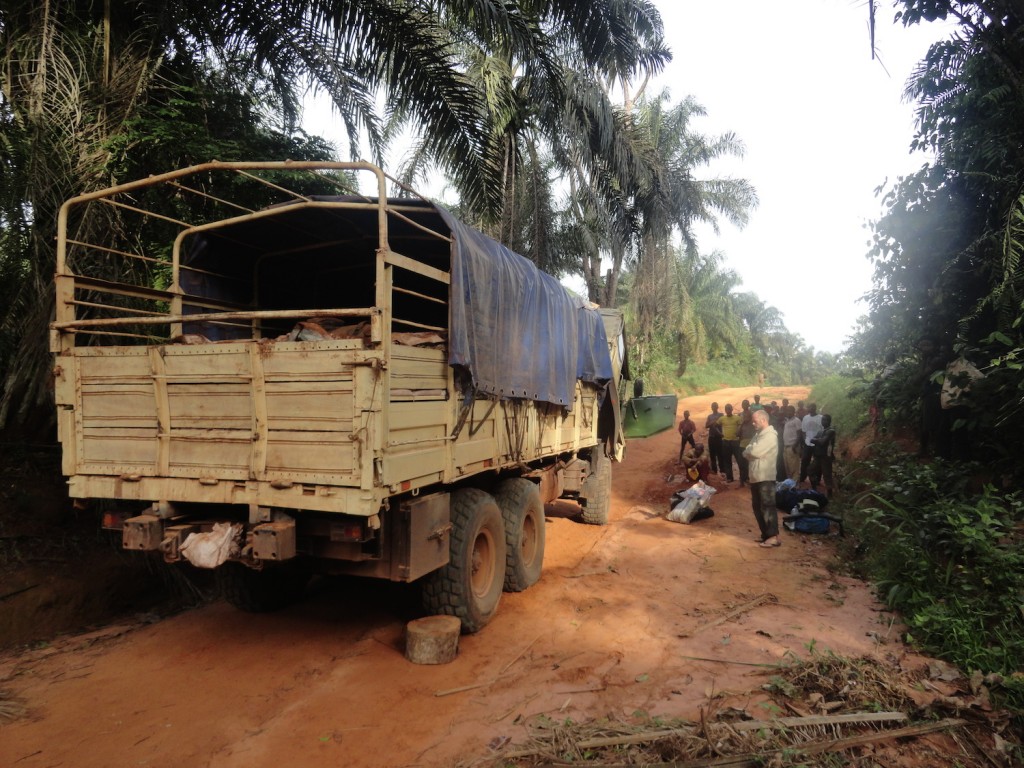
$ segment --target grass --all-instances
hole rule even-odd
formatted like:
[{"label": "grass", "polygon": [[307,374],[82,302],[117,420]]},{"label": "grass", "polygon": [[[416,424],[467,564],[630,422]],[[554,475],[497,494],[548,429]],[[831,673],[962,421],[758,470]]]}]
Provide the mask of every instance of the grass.
[{"label": "grass", "polygon": [[675,393],[681,397],[703,394],[720,389],[747,386],[755,386],[757,382],[756,376],[745,362],[735,359],[716,359],[700,365],[690,364],[682,377],[675,376],[675,365],[654,367],[645,377],[645,394]]},{"label": "grass", "polygon": [[831,375],[814,384],[808,400],[817,404],[819,413],[832,415],[834,427],[843,434],[852,435],[869,423],[869,402],[857,379],[841,375]]}]

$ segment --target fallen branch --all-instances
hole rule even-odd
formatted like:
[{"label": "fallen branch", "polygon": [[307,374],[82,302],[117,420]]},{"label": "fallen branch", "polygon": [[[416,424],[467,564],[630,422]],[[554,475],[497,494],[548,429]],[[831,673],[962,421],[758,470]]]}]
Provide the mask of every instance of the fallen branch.
[{"label": "fallen branch", "polygon": [[[745,721],[727,724],[734,731],[766,730],[799,727],[887,722],[905,722],[909,717],[901,712],[884,712],[882,713],[856,713],[832,716],[815,716],[782,718],[769,721]],[[680,728],[645,732],[623,736],[597,738],[578,742],[576,746],[581,749],[644,743],[674,736],[693,734],[693,727]],[[708,727],[712,729],[726,725],[722,723],[711,723]]]},{"label": "fallen branch", "polygon": [[499,671],[498,676],[499,677],[509,670],[539,639],[541,635],[539,635],[532,641],[514,658]]},{"label": "fallen branch", "polygon": [[966,724],[967,720],[950,718],[932,723],[928,723],[887,731],[881,731],[824,742],[818,742],[792,747],[804,754],[817,754],[842,750],[875,742],[924,735],[935,732],[955,728]]},{"label": "fallen branch", "polygon": [[691,637],[702,632],[720,625],[766,602],[777,602],[777,598],[773,595],[769,593],[765,593],[714,621],[708,624],[703,625],[691,631],[677,635],[677,637],[684,638]]},{"label": "fallen branch", "polygon": [[498,680],[540,639],[541,635],[538,635],[535,639],[528,644],[520,653],[501,669],[495,677],[486,681],[474,684],[434,692],[434,697],[441,697],[489,686]]},{"label": "fallen branch", "polygon": [[645,732],[614,737],[603,737],[590,739],[578,742],[576,746],[580,749],[590,749],[602,747],[640,744],[665,738],[689,735],[693,734],[693,727],[680,728]]},{"label": "fallen branch", "polygon": [[684,655],[680,655],[679,658],[719,663],[767,668],[778,669],[790,666],[785,663],[762,663],[748,662],[726,659],[718,659],[706,657]]},{"label": "fallen branch", "polygon": [[[727,728],[738,732],[765,729],[777,729],[845,724],[861,724],[891,722],[905,722],[909,717],[903,712],[884,712],[880,713],[854,713],[831,716],[817,716],[782,718],[769,721],[744,721],[736,723],[709,723],[709,730]],[[641,744],[678,736],[689,736],[695,733],[694,727],[689,726],[680,728],[656,730],[617,736],[592,738],[576,742],[575,747],[581,750]],[[740,755],[661,765],[677,768],[696,768],[706,766],[760,765],[753,755]],[[922,734],[937,730],[932,723],[894,731],[884,731],[849,738],[853,740],[866,738],[870,741],[885,738],[898,738],[905,735],[919,735],[915,733],[906,734],[902,732],[920,728]],[[794,746],[788,749],[815,750],[811,754],[826,750],[848,740],[841,740]],[[539,754],[538,750],[531,749],[504,753],[503,759],[533,756]],[[616,765],[591,765],[591,768],[626,768]],[[957,725],[966,721],[943,721],[943,723]],[[825,749],[818,749],[819,744],[827,745]],[[854,747],[862,742],[850,743]]]},{"label": "fallen branch", "polygon": [[454,694],[476,689],[488,686],[495,682],[497,678],[496,678],[480,683],[439,691],[435,691],[434,696],[437,697],[442,697]]},{"label": "fallen branch", "polygon": [[606,690],[606,686],[603,685],[596,687],[574,689],[556,690],[551,691],[557,695],[565,695],[583,693],[598,692]]},{"label": "fallen branch", "polygon": [[521,702],[517,704],[507,711],[491,721],[493,724],[499,722],[507,717],[521,707],[523,707],[538,697],[541,693],[537,692],[528,697]]},{"label": "fallen branch", "polygon": [[738,732],[763,729],[767,730],[783,728],[836,725],[841,724],[860,724],[886,722],[906,722],[909,718],[905,713],[893,711],[874,713],[852,713],[837,715],[812,715],[808,716],[780,718],[769,721],[744,721],[728,724],[732,729]]}]

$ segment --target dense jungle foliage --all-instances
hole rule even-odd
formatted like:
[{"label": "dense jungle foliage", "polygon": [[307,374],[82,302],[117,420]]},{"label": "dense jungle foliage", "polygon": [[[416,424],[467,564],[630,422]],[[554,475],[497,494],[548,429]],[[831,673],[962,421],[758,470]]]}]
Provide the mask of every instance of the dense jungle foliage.
[{"label": "dense jungle foliage", "polygon": [[1024,312],[1024,120],[1024,10],[1019,3],[903,0],[896,3],[896,22],[908,25],[944,18],[957,26],[949,39],[933,45],[906,85],[906,97],[917,105],[917,129],[912,148],[930,151],[934,159],[882,191],[883,213],[874,224],[870,257],[874,265],[874,285],[868,296],[869,308],[844,359],[844,385],[856,412],[869,415],[870,458],[855,466],[846,479],[842,504],[857,533],[859,545],[851,561],[878,584],[881,597],[901,614],[909,628],[909,641],[985,679],[999,700],[1024,714],[1024,549],[1024,508],[1018,490],[1024,468],[1016,435],[1024,401],[1022,316]]}]

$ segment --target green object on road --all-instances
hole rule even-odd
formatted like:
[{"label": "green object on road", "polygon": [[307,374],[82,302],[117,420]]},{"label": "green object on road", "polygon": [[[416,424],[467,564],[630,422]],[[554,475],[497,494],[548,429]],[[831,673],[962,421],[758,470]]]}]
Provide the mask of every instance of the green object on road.
[{"label": "green object on road", "polygon": [[650,395],[652,396],[634,397],[628,401],[623,410],[623,431],[627,438],[642,438],[658,433],[673,426],[675,422],[677,403],[677,395]]}]

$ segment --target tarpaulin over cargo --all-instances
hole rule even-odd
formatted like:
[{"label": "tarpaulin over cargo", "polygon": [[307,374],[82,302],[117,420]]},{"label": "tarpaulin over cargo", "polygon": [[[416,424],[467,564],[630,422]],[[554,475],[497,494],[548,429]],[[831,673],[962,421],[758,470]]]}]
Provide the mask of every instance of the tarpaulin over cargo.
[{"label": "tarpaulin over cargo", "polygon": [[577,379],[604,384],[613,376],[604,326],[598,311],[570,292],[553,277],[537,269],[533,263],[499,243],[458,221],[448,211],[438,208],[455,240],[451,289],[449,362],[467,368],[478,390],[507,398],[522,398],[572,407]]},{"label": "tarpaulin over cargo", "polygon": [[[601,314],[522,256],[460,222],[447,211],[424,201],[404,199],[388,201],[404,214],[388,216],[388,242],[393,251],[451,274],[448,330],[449,364],[466,368],[477,391],[505,398],[521,398],[572,407],[577,379],[602,385],[614,376]],[[309,203],[282,204],[274,214],[239,221],[191,238],[182,256],[181,286],[187,295],[263,309],[357,307],[373,305],[373,266],[379,236],[377,210],[367,198],[314,196]],[[201,333],[211,339],[246,338],[248,328],[212,323],[186,324],[186,333]],[[256,269],[270,270],[268,253],[286,260],[287,268],[255,276]],[[340,265],[350,270],[346,282],[335,284],[326,276]],[[185,314],[209,311],[206,304],[185,300]],[[423,227],[452,238],[454,244],[424,234]]]}]

